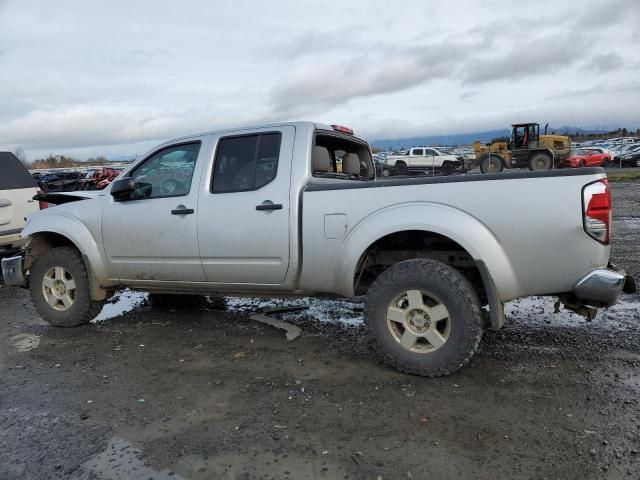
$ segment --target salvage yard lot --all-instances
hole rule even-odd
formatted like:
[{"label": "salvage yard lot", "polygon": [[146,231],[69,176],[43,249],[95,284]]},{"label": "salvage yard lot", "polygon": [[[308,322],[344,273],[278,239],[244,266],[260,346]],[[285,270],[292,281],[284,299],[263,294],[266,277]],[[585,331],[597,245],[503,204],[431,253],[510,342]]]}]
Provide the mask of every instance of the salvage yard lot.
[{"label": "salvage yard lot", "polygon": [[[147,305],[144,295],[124,291],[106,307],[100,321],[77,329],[54,329],[38,318],[25,291],[0,286],[0,478],[89,478],[290,479],[509,478],[639,478],[640,466],[640,298],[626,295],[618,306],[600,313],[591,325],[572,313],[553,314],[552,300],[534,298],[513,302],[507,307],[508,321],[503,331],[486,333],[481,352],[460,373],[434,380],[403,375],[377,362],[367,344],[358,302],[312,301],[310,310],[288,314],[284,318],[302,328],[303,336],[289,343],[281,331],[249,319],[251,312],[266,306],[259,301],[228,299],[226,311],[213,304],[157,310]],[[640,184],[619,182],[612,185],[614,208],[613,262],[640,277]]]}]

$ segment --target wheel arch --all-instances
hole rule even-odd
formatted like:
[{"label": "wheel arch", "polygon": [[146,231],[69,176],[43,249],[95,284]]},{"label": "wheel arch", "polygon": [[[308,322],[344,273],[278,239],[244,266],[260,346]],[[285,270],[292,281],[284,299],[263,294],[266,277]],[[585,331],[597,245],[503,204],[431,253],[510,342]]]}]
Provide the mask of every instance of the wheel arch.
[{"label": "wheel arch", "polygon": [[[362,292],[357,285],[362,278],[363,265],[368,261],[369,254],[391,241],[398,240],[398,250],[406,250],[416,253],[419,249],[413,249],[415,242],[428,240],[437,244],[438,251],[458,251],[466,254],[473,263],[482,261],[485,266],[488,277],[492,279],[495,286],[494,290],[500,299],[512,299],[518,290],[518,283],[512,266],[498,240],[488,227],[467,213],[447,205],[432,203],[412,203],[388,207],[371,215],[356,225],[345,239],[343,245],[345,261],[340,274],[343,283],[342,290],[349,295]],[[410,244],[402,243],[402,236],[409,236]],[[420,255],[408,256],[404,253],[402,259],[419,258]],[[431,253],[437,250],[429,250],[427,242],[423,252]],[[423,256],[433,258],[432,254]]]},{"label": "wheel arch", "polygon": [[108,285],[106,279],[108,278],[106,264],[99,247],[88,228],[78,220],[68,215],[53,215],[48,213],[45,215],[32,217],[22,231],[22,236],[28,240],[25,246],[26,257],[25,268],[28,268],[45,249],[63,246],[69,246],[74,248],[80,253],[85,265],[91,285],[91,299],[97,301],[106,299]]}]

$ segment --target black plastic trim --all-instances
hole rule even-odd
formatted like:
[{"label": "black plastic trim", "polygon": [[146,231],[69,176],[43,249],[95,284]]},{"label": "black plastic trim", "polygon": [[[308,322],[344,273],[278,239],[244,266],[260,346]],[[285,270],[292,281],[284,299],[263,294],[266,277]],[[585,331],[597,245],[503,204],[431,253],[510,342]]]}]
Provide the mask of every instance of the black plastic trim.
[{"label": "black plastic trim", "polygon": [[507,172],[492,174],[467,174],[420,178],[406,177],[399,179],[369,181],[356,181],[352,182],[341,180],[335,183],[310,183],[305,187],[305,191],[311,192],[316,191],[324,191],[369,188],[377,188],[418,185],[468,182],[523,179],[574,176],[584,176],[596,174],[604,174],[605,170],[600,167],[588,167],[580,169],[562,170],[556,169],[552,170],[538,171]]},{"label": "black plastic trim", "polygon": [[496,288],[490,273],[484,261],[480,260],[475,260],[476,265],[481,276],[484,285],[488,303],[490,316],[492,326],[495,330],[502,328],[505,322],[504,307],[498,296]]},{"label": "black plastic trim", "polygon": [[194,213],[194,209],[188,208],[178,208],[180,209],[175,209],[171,210],[171,214],[176,215],[187,215],[192,214]]},{"label": "black plastic trim", "polygon": [[284,209],[282,204],[260,204],[255,207],[256,210],[261,211],[280,210]]}]

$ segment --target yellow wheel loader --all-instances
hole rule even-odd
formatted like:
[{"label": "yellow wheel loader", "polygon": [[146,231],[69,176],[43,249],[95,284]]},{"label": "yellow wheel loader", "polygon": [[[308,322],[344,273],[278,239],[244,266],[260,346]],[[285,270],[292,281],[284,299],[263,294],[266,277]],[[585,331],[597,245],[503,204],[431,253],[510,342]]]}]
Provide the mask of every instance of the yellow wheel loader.
[{"label": "yellow wheel loader", "polygon": [[571,152],[571,142],[568,136],[546,134],[547,126],[543,135],[539,135],[539,123],[523,123],[521,124],[513,124],[511,136],[508,142],[504,141],[494,142],[487,146],[478,141],[473,144],[476,157],[474,165],[480,167],[482,173],[496,173],[501,171],[505,168],[521,168],[525,167],[531,170],[547,170],[553,168],[556,163],[569,157]]}]

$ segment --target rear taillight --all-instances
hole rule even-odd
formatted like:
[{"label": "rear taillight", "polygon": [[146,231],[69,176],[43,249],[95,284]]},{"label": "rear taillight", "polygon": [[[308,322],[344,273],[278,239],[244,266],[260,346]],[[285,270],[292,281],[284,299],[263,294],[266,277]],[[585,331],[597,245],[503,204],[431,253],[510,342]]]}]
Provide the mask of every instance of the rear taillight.
[{"label": "rear taillight", "polygon": [[590,236],[599,242],[606,245],[610,244],[611,217],[612,213],[611,206],[611,199],[609,185],[607,180],[603,179],[587,185],[583,188],[583,223],[585,232]]},{"label": "rear taillight", "polygon": [[[39,206],[40,210],[46,209],[49,206],[47,202],[41,201],[39,199]],[[38,195],[44,194],[44,192],[40,189],[38,189],[37,192]]]}]

